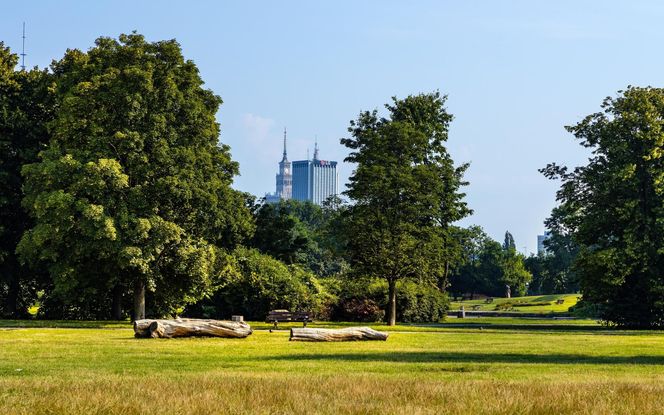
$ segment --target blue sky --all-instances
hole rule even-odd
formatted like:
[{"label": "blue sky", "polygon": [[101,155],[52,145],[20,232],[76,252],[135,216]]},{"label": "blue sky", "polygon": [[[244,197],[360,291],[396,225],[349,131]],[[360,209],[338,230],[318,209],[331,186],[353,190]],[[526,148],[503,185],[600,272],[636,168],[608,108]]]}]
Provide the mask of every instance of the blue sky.
[{"label": "blue sky", "polygon": [[[598,110],[602,99],[629,85],[661,86],[664,75],[664,3],[653,1],[376,1],[329,1],[207,1],[185,2],[155,1],[43,1],[5,2],[0,17],[0,40],[20,53],[22,21],[27,23],[27,66],[45,66],[62,55],[67,48],[89,49],[98,36],[112,36],[137,30],[151,40],[178,39],[186,57],[195,61],[207,86],[225,100],[218,116],[222,126],[221,141],[230,145],[234,159],[240,162],[241,174],[234,187],[258,195],[274,190],[274,177],[280,155],[283,126],[289,127],[289,159],[303,159],[317,135],[322,159],[342,160],[347,152],[339,143],[349,123],[362,110],[380,109],[392,97],[438,90],[449,95],[448,108],[454,115],[448,147],[456,162],[469,162],[467,200],[476,213],[461,224],[478,224],[499,241],[507,229],[513,233],[519,250],[535,251],[537,234],[544,232],[543,221],[555,204],[556,183],[548,181],[536,171],[551,161],[578,166],[588,155],[563,128]],[[343,164],[339,175],[344,184],[353,167]]]}]

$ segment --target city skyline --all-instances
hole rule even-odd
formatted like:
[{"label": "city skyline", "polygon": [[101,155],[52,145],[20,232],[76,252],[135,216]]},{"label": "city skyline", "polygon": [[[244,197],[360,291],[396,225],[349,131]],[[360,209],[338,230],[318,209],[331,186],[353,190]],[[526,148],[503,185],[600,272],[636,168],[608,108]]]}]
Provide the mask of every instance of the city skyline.
[{"label": "city skyline", "polygon": [[315,139],[313,156],[310,160],[308,149],[306,160],[289,161],[287,153],[287,130],[284,126],[282,159],[278,162],[279,169],[275,179],[275,193],[265,193],[265,202],[270,203],[277,203],[282,200],[293,200],[308,201],[320,205],[331,196],[339,196],[338,183],[337,161],[320,160],[317,139]]}]

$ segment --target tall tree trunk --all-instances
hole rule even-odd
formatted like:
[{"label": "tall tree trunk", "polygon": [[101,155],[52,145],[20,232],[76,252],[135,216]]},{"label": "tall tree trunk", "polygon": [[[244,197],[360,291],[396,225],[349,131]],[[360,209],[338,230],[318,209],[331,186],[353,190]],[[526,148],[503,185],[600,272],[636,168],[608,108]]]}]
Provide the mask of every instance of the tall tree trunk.
[{"label": "tall tree trunk", "polygon": [[112,299],[112,318],[115,320],[122,320],[123,315],[122,314],[122,287],[119,283],[113,288]]},{"label": "tall tree trunk", "polygon": [[145,319],[145,285],[144,281],[140,280],[136,280],[134,284],[134,321],[138,320]]},{"label": "tall tree trunk", "polygon": [[388,282],[389,291],[388,296],[388,326],[392,326],[396,325],[396,280],[390,279]]}]

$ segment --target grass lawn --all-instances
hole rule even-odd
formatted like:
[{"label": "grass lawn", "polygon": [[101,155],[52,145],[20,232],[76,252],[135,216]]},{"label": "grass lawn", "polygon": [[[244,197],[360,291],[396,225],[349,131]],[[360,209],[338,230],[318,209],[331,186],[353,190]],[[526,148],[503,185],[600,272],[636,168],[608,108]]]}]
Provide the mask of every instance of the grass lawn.
[{"label": "grass lawn", "polygon": [[410,414],[433,413],[525,413],[548,414],[571,413],[662,413],[664,409],[664,333],[605,330],[596,325],[571,331],[517,326],[512,330],[492,328],[489,321],[482,329],[457,325],[397,326],[386,342],[330,343],[289,343],[287,331],[258,330],[246,339],[135,339],[127,323],[100,323],[96,329],[90,321],[81,328],[0,328],[0,414],[81,413],[125,414],[292,413],[406,413]]},{"label": "grass lawn", "polygon": [[[379,330],[393,332],[437,332],[452,328],[512,329],[539,329],[562,330],[578,329],[585,330],[605,330],[597,321],[589,319],[559,320],[547,318],[485,317],[481,318],[471,317],[464,319],[449,317],[443,323],[410,324],[406,323],[391,327],[383,323],[329,322],[317,322],[309,323],[307,327],[320,328],[332,328],[368,325]],[[0,320],[0,328],[85,328],[94,329],[131,328],[132,324],[128,321],[83,321],[61,320],[38,320]],[[271,323],[253,321],[249,323],[254,330],[267,330],[273,327]],[[292,327],[302,327],[302,323],[279,323],[279,330],[288,330]]]},{"label": "grass lawn", "polygon": [[[460,310],[462,304],[468,312],[469,310],[484,311],[506,311],[530,313],[556,313],[567,312],[570,307],[575,305],[578,301],[580,294],[555,294],[553,295],[527,296],[523,297],[501,298],[494,298],[492,302],[487,304],[485,300],[477,300],[455,301],[450,303],[450,310]],[[563,304],[557,304],[557,300],[563,300]]]}]

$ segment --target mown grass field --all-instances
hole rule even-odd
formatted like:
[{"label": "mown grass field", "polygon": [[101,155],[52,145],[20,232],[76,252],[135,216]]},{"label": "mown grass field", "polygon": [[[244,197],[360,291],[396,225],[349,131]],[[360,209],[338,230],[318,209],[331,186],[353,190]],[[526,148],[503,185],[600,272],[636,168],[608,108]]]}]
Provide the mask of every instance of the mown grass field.
[{"label": "mown grass field", "polygon": [[[502,298],[494,298],[492,302],[488,303],[484,300],[477,300],[455,301],[450,303],[450,310],[459,310],[463,304],[466,310],[489,311],[506,311],[530,313],[557,313],[566,312],[579,301],[580,294],[555,294],[551,295],[529,296],[522,297]],[[563,300],[562,304],[557,304],[557,300]]]},{"label": "mown grass field", "polygon": [[[664,413],[664,333],[604,330],[600,325],[561,325],[547,329],[530,328],[494,329],[488,321],[482,329],[439,325],[394,327],[387,342],[337,343],[289,343],[287,330],[270,333],[260,329],[246,339],[134,339],[126,323],[101,323],[94,329],[91,321],[80,328],[0,328],[0,414],[83,413],[122,414],[293,413],[397,413],[420,414],[449,413],[462,414],[659,413]],[[0,322],[1,326],[18,326],[10,322]]]}]

